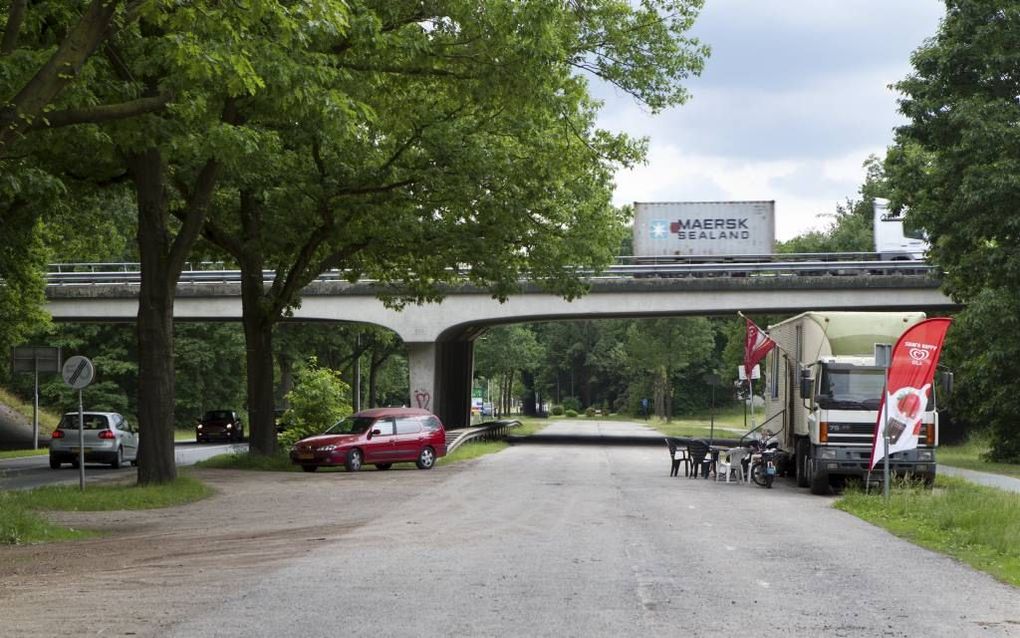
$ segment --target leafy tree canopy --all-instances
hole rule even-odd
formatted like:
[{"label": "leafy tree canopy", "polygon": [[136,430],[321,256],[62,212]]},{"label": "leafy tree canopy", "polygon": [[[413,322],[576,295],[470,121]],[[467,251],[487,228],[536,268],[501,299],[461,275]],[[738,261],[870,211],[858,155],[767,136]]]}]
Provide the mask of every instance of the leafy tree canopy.
[{"label": "leafy tree canopy", "polygon": [[899,106],[909,122],[897,130],[895,144],[886,152],[885,167],[894,205],[907,208],[907,220],[924,229],[931,240],[930,257],[943,268],[944,289],[956,300],[968,304],[947,336],[947,357],[957,369],[957,400],[972,422],[985,424],[994,434],[992,456],[997,460],[1020,461],[1020,431],[1012,415],[1020,384],[1015,380],[1017,291],[1020,287],[1020,215],[1016,214],[1020,196],[1020,74],[1020,1],[946,0],[947,13],[937,33],[912,55],[913,73],[895,86],[904,94]]}]

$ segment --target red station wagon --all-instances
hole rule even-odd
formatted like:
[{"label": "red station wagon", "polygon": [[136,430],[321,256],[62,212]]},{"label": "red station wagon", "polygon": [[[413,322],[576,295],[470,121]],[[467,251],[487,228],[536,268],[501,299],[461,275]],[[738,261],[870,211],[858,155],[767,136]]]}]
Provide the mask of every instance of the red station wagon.
[{"label": "red station wagon", "polygon": [[382,471],[388,469],[396,462],[415,462],[419,469],[432,469],[437,458],[447,455],[445,430],[440,420],[427,410],[414,408],[376,408],[363,411],[343,419],[319,435],[303,439],[294,444],[290,452],[292,462],[301,466],[304,471],[312,472],[321,466],[345,466],[348,471],[359,471],[364,464],[372,464]]}]

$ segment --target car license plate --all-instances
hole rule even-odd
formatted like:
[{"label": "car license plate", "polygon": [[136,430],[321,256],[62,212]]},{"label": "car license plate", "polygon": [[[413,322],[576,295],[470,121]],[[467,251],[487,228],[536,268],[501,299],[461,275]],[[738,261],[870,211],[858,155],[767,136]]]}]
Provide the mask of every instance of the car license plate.
[{"label": "car license plate", "polygon": [[300,453],[297,455],[298,459],[305,460],[309,460],[314,459],[314,454],[312,453]]},{"label": "car license plate", "polygon": [[[81,448],[75,447],[70,449],[72,450],[71,451],[76,454],[78,454],[79,453]],[[83,449],[86,453],[92,451],[92,448],[87,447]]]}]

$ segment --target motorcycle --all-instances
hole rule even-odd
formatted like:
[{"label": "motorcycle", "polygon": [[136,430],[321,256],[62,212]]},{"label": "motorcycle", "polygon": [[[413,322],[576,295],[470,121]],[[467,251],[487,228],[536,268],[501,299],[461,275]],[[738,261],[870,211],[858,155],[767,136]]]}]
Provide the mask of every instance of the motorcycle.
[{"label": "motorcycle", "polygon": [[767,488],[771,488],[775,477],[777,473],[777,451],[775,446],[769,447],[756,446],[752,453],[752,457],[754,461],[750,469],[750,475],[755,484]]}]

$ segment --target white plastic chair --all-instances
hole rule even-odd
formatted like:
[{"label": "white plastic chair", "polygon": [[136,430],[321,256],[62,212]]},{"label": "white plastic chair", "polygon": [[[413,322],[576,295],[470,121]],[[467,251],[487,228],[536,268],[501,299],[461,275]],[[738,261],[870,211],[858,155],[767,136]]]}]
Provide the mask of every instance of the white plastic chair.
[{"label": "white plastic chair", "polygon": [[749,456],[751,451],[747,448],[733,448],[720,454],[716,476],[718,482],[722,476],[728,484],[730,480],[731,471],[736,474],[736,480],[740,481],[744,481],[744,477],[742,461]]}]

